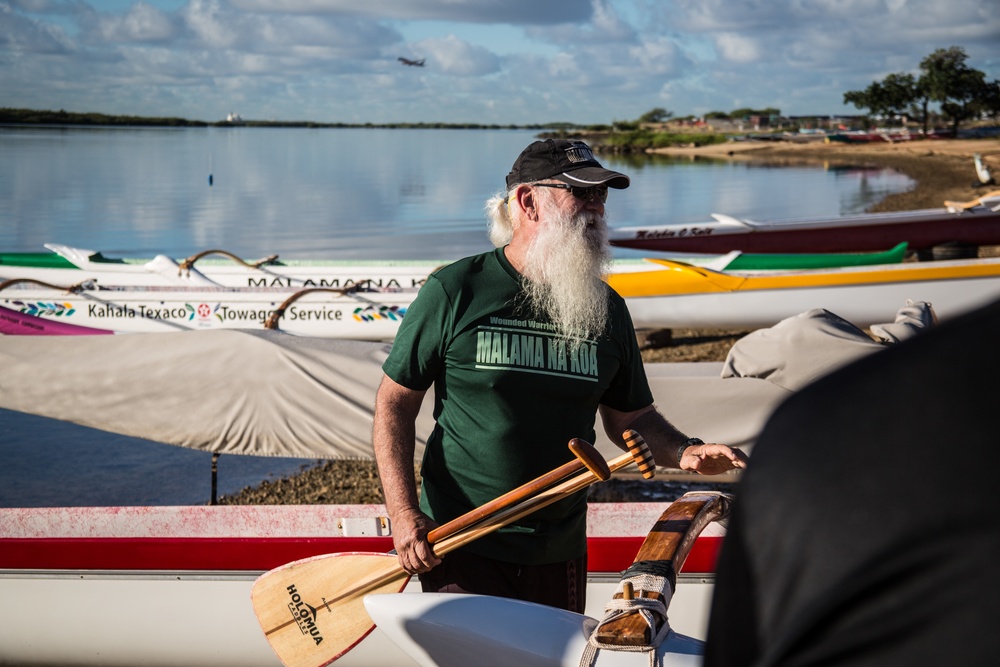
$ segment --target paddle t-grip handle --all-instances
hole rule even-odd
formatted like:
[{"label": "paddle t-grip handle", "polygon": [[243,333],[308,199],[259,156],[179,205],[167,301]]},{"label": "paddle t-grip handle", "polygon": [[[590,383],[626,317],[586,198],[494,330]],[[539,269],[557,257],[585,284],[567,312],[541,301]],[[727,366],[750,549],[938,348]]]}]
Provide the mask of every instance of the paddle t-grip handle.
[{"label": "paddle t-grip handle", "polygon": [[636,463],[642,475],[646,479],[650,479],[654,478],[656,465],[648,446],[640,434],[634,430],[629,429],[624,432],[622,436],[629,451]]},{"label": "paddle t-grip handle", "polygon": [[587,441],[577,438],[573,438],[569,443],[568,447],[575,456],[601,481],[605,481],[611,477],[611,471],[606,460],[600,454],[594,446]]}]

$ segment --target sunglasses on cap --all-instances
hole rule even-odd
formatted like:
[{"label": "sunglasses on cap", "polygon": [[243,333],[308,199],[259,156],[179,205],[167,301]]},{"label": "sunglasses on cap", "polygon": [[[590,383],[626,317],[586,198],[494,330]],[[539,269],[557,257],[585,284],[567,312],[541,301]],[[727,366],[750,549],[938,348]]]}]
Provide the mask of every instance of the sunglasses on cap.
[{"label": "sunglasses on cap", "polygon": [[542,183],[533,183],[532,186],[544,187],[562,189],[570,191],[575,198],[585,202],[589,202],[597,199],[602,203],[606,203],[608,195],[608,186],[583,187],[573,186],[568,184]]}]

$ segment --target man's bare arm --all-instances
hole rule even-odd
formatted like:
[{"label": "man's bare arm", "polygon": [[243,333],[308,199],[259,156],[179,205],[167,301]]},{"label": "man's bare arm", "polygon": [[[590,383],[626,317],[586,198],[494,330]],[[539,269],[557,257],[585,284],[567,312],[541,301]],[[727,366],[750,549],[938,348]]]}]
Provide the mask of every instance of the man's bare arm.
[{"label": "man's bare arm", "polygon": [[415,424],[425,392],[407,388],[384,376],[376,397],[373,431],[373,444],[387,509],[392,525],[394,545],[403,568],[412,574],[426,571],[440,562],[426,540],[426,534],[437,525],[419,509],[414,469],[415,438]]},{"label": "man's bare arm", "polygon": [[741,450],[717,443],[692,445],[685,448],[682,456],[678,458],[678,449],[688,440],[688,436],[677,429],[652,405],[632,412],[624,412],[602,405],[600,411],[606,433],[615,444],[625,449],[622,433],[629,428],[637,431],[647,443],[657,465],[692,471],[702,474],[718,474],[736,468],[745,468],[748,458]]}]

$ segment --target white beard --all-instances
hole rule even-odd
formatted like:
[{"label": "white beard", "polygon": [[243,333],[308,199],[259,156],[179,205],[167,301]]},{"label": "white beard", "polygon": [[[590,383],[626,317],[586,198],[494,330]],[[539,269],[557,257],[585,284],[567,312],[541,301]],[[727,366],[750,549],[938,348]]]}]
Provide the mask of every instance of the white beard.
[{"label": "white beard", "polygon": [[610,267],[611,254],[605,217],[592,211],[583,211],[572,217],[563,213],[552,201],[544,201],[542,214],[544,223],[526,253],[524,273],[527,278],[525,289],[530,307],[537,313],[544,313],[556,328],[557,332],[573,345],[585,339],[596,339],[605,329],[608,316],[608,289],[603,279]]}]

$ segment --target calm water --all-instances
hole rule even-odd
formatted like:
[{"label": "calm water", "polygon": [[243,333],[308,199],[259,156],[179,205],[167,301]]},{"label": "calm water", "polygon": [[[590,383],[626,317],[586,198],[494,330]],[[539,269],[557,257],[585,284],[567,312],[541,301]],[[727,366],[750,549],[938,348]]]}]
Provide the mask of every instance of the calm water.
[{"label": "calm water", "polygon": [[[380,259],[450,259],[489,249],[482,210],[484,200],[503,186],[504,177],[520,150],[535,137],[529,131],[208,128],[198,129],[0,129],[0,252],[38,252],[51,241],[123,256],[150,256],[160,253],[181,257],[209,248],[221,248],[252,259],[276,253],[283,258]],[[182,504],[207,502],[210,492],[210,455],[0,410],[0,506],[135,504]],[[721,161],[604,157],[601,162],[633,177],[628,191],[611,193],[608,208],[611,225],[687,223],[706,219],[713,212],[759,219],[837,215],[859,212],[886,195],[911,187],[907,177],[879,169],[772,168]],[[229,493],[265,478],[297,471],[303,460],[227,456],[219,462],[219,493]],[[617,251],[618,256],[636,256],[635,251]]]},{"label": "calm water", "polygon": [[[485,199],[501,187],[512,161],[535,134],[524,131],[215,128],[201,129],[0,129],[0,251],[40,251],[47,241],[114,253],[147,256],[161,252],[181,257],[214,246],[251,257],[279,253],[283,258],[448,259],[487,249],[482,208]],[[910,180],[891,171],[866,169],[768,168],[703,160],[605,157],[604,164],[630,174],[633,185],[625,192],[612,192],[608,208],[612,225],[684,223],[706,219],[712,212],[758,218],[847,214],[860,211],[886,194],[908,188]]]}]

